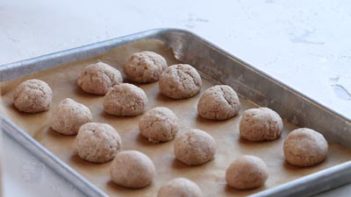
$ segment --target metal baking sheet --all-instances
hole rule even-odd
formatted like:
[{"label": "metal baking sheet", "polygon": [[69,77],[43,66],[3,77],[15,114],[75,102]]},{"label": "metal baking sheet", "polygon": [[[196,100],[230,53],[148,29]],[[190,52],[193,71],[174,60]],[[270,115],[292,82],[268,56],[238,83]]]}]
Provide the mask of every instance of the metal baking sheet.
[{"label": "metal baking sheet", "polygon": [[[82,61],[95,57],[102,56],[120,46],[127,46],[132,43],[150,40],[157,40],[163,43],[167,48],[171,50],[176,60],[194,65],[202,74],[205,78],[216,83],[228,84],[238,91],[242,99],[247,99],[259,105],[268,106],[274,109],[284,118],[295,125],[310,127],[320,131],[324,134],[330,143],[338,143],[346,148],[350,148],[351,136],[351,124],[349,120],[324,107],[257,70],[238,59],[230,55],[195,35],[186,31],[170,29],[148,31],[86,46],[6,65],[0,66],[0,73],[1,81],[12,80],[31,73],[59,65]],[[267,188],[261,193],[254,194],[259,196],[272,195],[293,195],[297,194],[310,195],[344,184],[350,180],[344,176],[351,169],[349,163],[346,163],[329,169],[323,170],[315,174],[272,188]],[[31,142],[30,146],[45,150],[45,148],[34,142],[32,138],[28,137],[24,141]],[[70,167],[61,164],[53,167],[55,169],[65,169]],[[14,129],[13,133],[25,133],[19,129]],[[56,158],[46,151],[45,155],[51,158]],[[68,179],[72,179],[66,174],[62,175]],[[86,182],[82,177],[78,177],[80,181]],[[313,169],[308,172],[313,172],[317,169]],[[295,173],[299,174],[298,169]],[[256,189],[254,192],[261,191]],[[37,150],[32,152],[36,154]]]}]

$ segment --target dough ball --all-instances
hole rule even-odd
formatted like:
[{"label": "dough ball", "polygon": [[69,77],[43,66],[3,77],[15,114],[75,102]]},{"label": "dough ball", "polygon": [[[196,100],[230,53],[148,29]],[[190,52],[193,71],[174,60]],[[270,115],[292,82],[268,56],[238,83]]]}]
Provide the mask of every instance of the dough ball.
[{"label": "dough ball", "polygon": [[124,70],[124,72],[129,80],[134,82],[141,83],[148,83],[158,81],[161,74],[167,67],[167,63],[164,57],[154,52],[150,51],[141,51],[143,52],[138,52],[133,54],[129,59],[127,63],[123,66]]},{"label": "dough ball", "polygon": [[144,91],[140,88],[134,85],[126,83],[113,86],[104,97],[103,106],[105,112],[111,115],[122,116],[135,116],[143,113],[145,108],[148,101],[147,97]]},{"label": "dough ball", "polygon": [[213,159],[216,151],[216,143],[213,137],[201,130],[197,129],[191,129],[186,132],[181,134],[175,139],[174,148],[175,157],[180,161],[185,164],[190,166],[203,164]]},{"label": "dough ball", "polygon": [[176,178],[172,180],[163,185],[158,192],[158,197],[202,197],[203,195],[201,190],[197,184],[190,180],[185,178]]},{"label": "dough ball", "polygon": [[244,155],[233,161],[228,168],[226,172],[226,181],[229,186],[238,189],[252,189],[260,187],[264,185],[268,177],[268,172],[267,167],[263,160],[259,158],[254,156]]},{"label": "dough ball", "polygon": [[172,140],[175,136],[178,131],[178,119],[176,115],[169,109],[165,107],[156,107],[150,110],[142,116],[139,122],[139,128],[141,135],[148,139],[149,141],[154,143],[165,142]]},{"label": "dough ball", "polygon": [[239,113],[240,107],[240,102],[238,97],[236,93],[230,86],[224,85],[216,85],[206,90],[202,95],[199,100],[197,108],[198,113],[202,118],[214,120],[225,120],[233,117]]},{"label": "dough ball", "polygon": [[254,108],[245,110],[240,121],[240,137],[247,140],[252,141],[267,141],[274,140],[280,137],[283,127],[283,123],[281,117],[274,111],[268,108],[264,107],[260,107],[258,108]]},{"label": "dough ball", "polygon": [[23,112],[32,113],[46,111],[49,109],[52,99],[53,94],[51,89],[47,83],[43,81],[36,79],[30,79],[32,80],[27,80],[23,82],[19,85],[16,88],[14,92],[13,103],[15,107],[18,110]]},{"label": "dough ball", "polygon": [[118,70],[107,64],[102,62],[97,62],[99,63],[91,64],[89,65],[84,68],[79,77],[77,81],[78,86],[80,86],[82,90],[88,93],[99,95],[104,95],[107,93],[108,89],[115,85],[122,83],[123,79],[121,74]]},{"label": "dough ball", "polygon": [[141,188],[145,187],[151,184],[153,180],[156,173],[155,171],[155,167],[153,163],[149,157],[142,153],[138,151],[122,151],[117,154],[111,165],[110,170],[111,177],[112,181],[118,185],[129,188],[135,188],[133,189]]},{"label": "dough ball", "polygon": [[113,127],[108,124],[102,123],[90,122],[85,124],[80,127],[77,135],[75,141],[75,149],[79,157],[85,160],[96,163],[103,163],[112,160],[121,148],[121,139],[117,131]]},{"label": "dough ball", "polygon": [[73,135],[77,134],[78,131],[81,125],[82,125],[93,120],[93,117],[88,107],[69,98],[66,98],[59,103],[56,109],[52,114],[51,121],[51,128],[57,132],[66,135]]},{"label": "dough ball", "polygon": [[179,64],[173,65],[168,67],[162,74],[159,81],[159,87],[161,94],[174,99],[180,99],[189,98],[199,93],[202,85],[202,81],[200,76],[196,69],[191,66],[187,64]]},{"label": "dough ball", "polygon": [[328,148],[328,144],[323,135],[311,129],[305,128],[299,128],[301,129],[296,129],[289,133],[287,137],[284,142],[284,153],[286,161],[292,165],[303,167],[312,166],[317,164],[325,160],[327,156]]}]

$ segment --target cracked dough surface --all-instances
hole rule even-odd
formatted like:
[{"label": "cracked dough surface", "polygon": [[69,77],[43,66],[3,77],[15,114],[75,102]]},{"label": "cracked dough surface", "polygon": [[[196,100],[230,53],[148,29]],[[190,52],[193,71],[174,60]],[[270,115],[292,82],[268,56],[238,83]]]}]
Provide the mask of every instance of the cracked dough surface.
[{"label": "cracked dough surface", "polygon": [[148,100],[146,95],[144,91],[140,88],[132,84],[124,83],[117,85],[113,86],[104,97],[103,106],[105,112],[111,115],[120,116],[135,116],[143,113],[147,104]]},{"label": "cracked dough surface", "polygon": [[73,135],[77,134],[78,131],[81,125],[82,125],[93,120],[93,117],[91,112],[89,108],[82,104],[77,102],[72,99],[68,98],[66,98],[60,102],[56,108],[55,113],[52,114],[51,121],[51,128],[57,132],[64,135]]},{"label": "cracked dough surface", "polygon": [[200,92],[201,86],[202,86],[202,82],[201,78],[199,74],[195,68],[187,64],[177,64],[168,67],[162,74],[159,81],[159,87],[161,94],[174,99],[183,99],[192,97]]},{"label": "cracked dough surface", "polygon": [[253,108],[245,110],[240,121],[240,134],[241,138],[251,141],[266,141],[275,140],[279,138],[281,134],[283,127],[283,122],[279,114],[272,110],[266,107],[261,107],[257,108]]},{"label": "cracked dough surface", "polygon": [[98,62],[98,63],[91,64],[85,67],[82,71],[77,81],[78,86],[84,91],[88,93],[99,95],[105,95],[108,91],[108,89],[115,85],[122,83],[123,79],[121,74],[120,71],[107,64],[102,62]]},{"label": "cracked dough surface", "polygon": [[141,135],[148,139],[149,141],[154,143],[165,142],[169,141],[173,139],[177,133],[179,128],[178,123],[178,119],[176,115],[168,108],[164,107],[155,107],[144,114],[141,118],[139,122],[139,128]]},{"label": "cracked dough surface", "polygon": [[167,67],[167,63],[164,57],[154,52],[150,51],[141,51],[143,52],[139,52],[135,53],[129,58],[127,63],[123,65],[123,68],[124,72],[129,80],[133,82],[142,83],[148,83],[158,81],[161,74]]},{"label": "cracked dough surface", "polygon": [[180,161],[189,166],[200,165],[210,161],[210,160],[214,159],[216,151],[216,143],[212,136],[204,131],[197,129],[191,129],[186,131],[178,136],[175,140],[174,145],[174,153],[176,158]]},{"label": "cracked dough surface", "polygon": [[233,117],[239,113],[240,107],[240,102],[238,96],[234,90],[230,86],[226,85],[217,85],[207,89],[201,96],[197,106],[197,110],[200,116],[206,119],[219,120],[225,120]]},{"label": "cracked dough surface", "polygon": [[75,139],[75,150],[80,158],[90,162],[97,163],[103,163],[112,160],[121,148],[121,139],[117,131],[111,126],[105,123],[90,122],[81,126]]},{"label": "cracked dough surface", "polygon": [[24,112],[31,113],[35,113],[39,112],[46,111],[49,109],[52,99],[53,94],[51,89],[47,83],[41,80],[35,79],[31,79],[23,82],[16,87],[15,92],[13,98],[13,103],[17,110]]}]

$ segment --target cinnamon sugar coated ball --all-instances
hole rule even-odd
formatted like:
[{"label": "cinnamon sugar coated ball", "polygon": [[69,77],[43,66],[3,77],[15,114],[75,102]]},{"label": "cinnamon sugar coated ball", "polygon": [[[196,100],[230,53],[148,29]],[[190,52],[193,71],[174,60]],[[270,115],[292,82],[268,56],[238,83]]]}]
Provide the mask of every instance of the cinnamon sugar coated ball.
[{"label": "cinnamon sugar coated ball", "polygon": [[57,132],[66,135],[76,135],[81,125],[92,121],[93,117],[88,107],[69,98],[66,98],[59,103],[55,110],[52,114],[50,127]]},{"label": "cinnamon sugar coated ball", "polygon": [[205,163],[213,159],[216,151],[216,143],[213,137],[201,130],[197,129],[190,129],[190,130],[181,134],[175,139],[174,146],[174,152],[176,159],[189,166],[200,165]]},{"label": "cinnamon sugar coated ball", "polygon": [[169,109],[165,107],[155,107],[147,112],[143,115],[139,122],[139,126],[140,134],[149,140],[149,141],[154,143],[165,142],[172,140],[174,138],[178,131],[178,119],[176,115]]},{"label": "cinnamon sugar coated ball", "polygon": [[202,197],[203,195],[201,190],[197,184],[190,180],[185,178],[175,178],[163,185],[158,192],[157,197]]},{"label": "cinnamon sugar coated ball", "polygon": [[159,87],[161,94],[174,99],[183,99],[192,97],[200,92],[201,86],[202,86],[202,82],[201,78],[199,74],[195,68],[187,64],[177,64],[168,67],[162,74],[159,81]]},{"label": "cinnamon sugar coated ball", "polygon": [[268,108],[264,107],[257,108],[253,108],[245,110],[240,121],[240,137],[247,140],[252,141],[267,141],[274,140],[280,137],[283,127],[283,122],[280,116],[274,111]]},{"label": "cinnamon sugar coated ball", "polygon": [[95,163],[103,163],[112,160],[121,148],[121,139],[117,131],[113,127],[108,124],[102,123],[90,122],[81,126],[79,130],[75,140],[75,149],[79,157],[87,161]]},{"label": "cinnamon sugar coated ball", "polygon": [[224,85],[216,85],[206,90],[201,96],[198,103],[197,107],[198,113],[202,118],[216,120],[225,120],[233,117],[239,113],[240,107],[240,102],[238,97],[236,93],[230,86]]},{"label": "cinnamon sugar coated ball", "polygon": [[284,154],[286,161],[292,165],[303,167],[313,166],[325,160],[327,156],[328,150],[328,144],[323,135],[311,129],[307,128],[300,128],[292,131],[288,135],[284,142]]},{"label": "cinnamon sugar coated ball", "polygon": [[255,156],[244,155],[238,158],[231,163],[226,172],[226,181],[228,186],[232,187],[236,189],[252,189],[260,187],[264,185],[268,177],[268,172],[267,167],[263,160]]},{"label": "cinnamon sugar coated ball", "polygon": [[97,62],[99,63],[91,64],[89,65],[84,68],[79,77],[77,81],[78,86],[85,92],[97,95],[104,95],[107,93],[108,89],[115,85],[122,83],[123,79],[121,74],[118,70],[107,64],[102,62]]},{"label": "cinnamon sugar coated ball", "polygon": [[148,156],[138,151],[122,151],[117,154],[110,167],[110,173],[112,181],[118,185],[124,187],[137,189],[139,188],[143,188],[151,184],[154,178],[156,173],[155,171],[155,167],[153,163]]},{"label": "cinnamon sugar coated ball", "polygon": [[143,113],[145,109],[146,105],[148,101],[147,97],[144,91],[140,88],[134,85],[126,83],[113,86],[104,97],[103,106],[105,112],[111,115],[122,116],[135,116]]},{"label": "cinnamon sugar coated ball", "polygon": [[133,54],[129,59],[127,63],[123,65],[124,72],[129,80],[133,82],[142,83],[148,83],[158,81],[161,74],[167,67],[167,63],[164,57],[154,52],[150,51],[141,51],[143,52],[138,52]]},{"label": "cinnamon sugar coated ball", "polygon": [[23,82],[17,86],[14,92],[13,101],[13,103],[16,109],[22,112],[33,113],[46,111],[49,109],[52,99],[53,94],[51,89],[47,83],[43,81],[36,79],[31,79]]}]

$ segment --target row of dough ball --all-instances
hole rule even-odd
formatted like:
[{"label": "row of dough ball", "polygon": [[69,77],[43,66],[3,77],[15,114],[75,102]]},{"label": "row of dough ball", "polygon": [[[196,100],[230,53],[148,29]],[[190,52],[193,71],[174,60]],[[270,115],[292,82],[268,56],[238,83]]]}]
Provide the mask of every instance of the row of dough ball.
[{"label": "row of dough ball", "polygon": [[[111,160],[121,147],[121,140],[117,132],[110,126],[105,124],[91,123],[87,123],[80,127],[76,141],[76,151],[81,158],[92,162],[105,162]],[[310,166],[319,163],[325,159],[327,152],[328,145],[322,135],[310,129],[303,128],[292,131],[288,136],[284,143],[284,154],[288,162],[297,166]],[[203,164],[213,159],[216,151],[216,142],[210,135],[203,131],[196,129],[190,129],[189,131],[181,133],[176,139],[174,143],[174,150],[175,158],[185,164],[190,166]],[[253,156],[244,156],[234,161],[227,170],[226,179],[229,186],[239,189],[249,189],[258,187],[264,184],[268,176],[267,168],[262,160]],[[152,109],[142,116],[139,123],[140,134],[147,138],[152,142],[165,142],[173,139],[178,131],[177,117],[172,111],[164,107],[157,107]],[[111,169],[111,178],[118,184],[127,187],[134,187],[118,180],[115,176],[121,173],[114,173],[114,168],[120,169],[121,167],[113,162]],[[151,179],[150,167],[144,167],[148,170],[144,173]],[[119,177],[119,179],[125,180],[127,178]],[[72,99],[66,99],[63,101],[69,101]],[[141,187],[136,183],[135,187]],[[129,171],[124,168],[123,172]],[[145,180],[136,178],[135,180]],[[144,165],[150,166],[148,163]]]},{"label": "row of dough ball", "polygon": [[[174,99],[182,99],[192,97],[200,92],[202,81],[200,76],[196,69],[189,65],[185,64],[178,64],[167,67],[167,62],[162,56],[156,53],[147,51],[134,53],[123,67],[124,72],[130,81],[140,83],[149,83],[159,80],[159,86],[160,92],[164,95]],[[120,116],[134,116],[142,113],[147,102],[146,94],[139,88],[130,84],[124,84],[121,86],[115,86],[121,84],[123,80],[120,71],[105,63],[99,62],[85,67],[81,73],[77,81],[78,86],[85,92],[98,95],[106,95],[104,102],[104,111],[110,114]],[[200,116],[207,119],[223,120],[228,119],[236,115],[240,109],[240,104],[239,99],[235,91],[228,86],[215,86],[205,91],[201,97],[198,104],[198,111]],[[52,99],[52,90],[45,82],[34,79],[21,83],[16,89],[14,99],[14,105],[20,111],[32,113],[44,111],[48,110]]]},{"label": "row of dough ball", "polygon": [[[152,183],[156,173],[155,167],[152,161],[149,157],[142,153],[138,151],[123,151],[118,153],[112,163],[110,169],[110,173],[112,181],[118,185],[129,188],[136,189],[143,188],[148,186]],[[185,178],[175,178],[165,183],[162,187],[161,185],[157,195],[159,197],[177,197],[181,196],[188,197],[199,197],[204,196],[200,188],[197,184],[190,180]]]},{"label": "row of dough ball", "polygon": [[[162,72],[168,67],[165,59],[160,55],[156,53],[149,51],[143,51],[132,54],[129,58],[126,64],[123,65],[123,70],[128,80],[132,82],[141,83],[149,83],[153,82],[158,81]],[[107,64],[102,62],[97,62],[99,63],[92,64],[85,67],[81,73],[77,81],[78,86],[84,91],[91,94],[100,95],[105,95],[108,91],[108,89],[118,84],[122,83],[123,79],[120,71]]]},{"label": "row of dough ball", "polygon": [[[149,51],[141,51],[133,54],[123,66],[123,70],[125,75],[130,82],[139,83],[150,83],[158,81],[161,94],[174,99],[180,99],[192,97],[200,91],[202,83],[199,73],[191,66],[187,64],[179,64],[168,66],[166,60],[159,54]],[[89,65],[83,69],[77,81],[78,86],[80,86],[82,90],[88,93],[99,95],[105,95],[112,86],[122,83],[123,80],[120,71],[105,63],[99,62],[98,63]]]},{"label": "row of dough ball", "polygon": [[[328,146],[324,138],[321,134],[313,132],[304,128],[299,134],[291,135],[297,137],[288,137],[284,146],[285,157],[290,164],[301,166],[310,166],[318,163],[326,157]],[[282,121],[279,115],[275,112],[267,108],[255,108],[244,111],[240,124],[240,137],[250,141],[260,141],[273,140],[279,138],[283,127]],[[146,95],[143,90],[134,85],[125,83],[125,84],[116,85],[112,87],[104,100],[104,111],[110,114],[124,116],[137,115],[143,113],[147,99]],[[230,117],[235,116],[240,108],[240,102],[234,90],[228,86],[222,85],[217,85],[206,90],[199,100],[198,105],[198,112],[200,116],[209,118]],[[76,134],[81,125],[92,120],[92,115],[87,107],[70,99],[66,99],[59,103],[55,114],[54,112],[51,127],[57,132],[68,135]],[[151,141],[160,142],[173,139],[176,129],[175,116],[170,110],[164,109],[159,110],[152,110],[143,117],[141,123],[139,124],[142,135],[146,137]],[[16,88],[14,96],[14,105],[18,108],[25,101],[33,104],[26,109],[33,109],[34,104],[41,102],[49,106],[48,101],[52,94],[50,87],[44,82],[36,79],[32,79],[22,83]],[[150,129],[148,125],[154,121],[158,122],[157,127]],[[296,138],[304,138],[298,143],[288,143]],[[303,144],[303,147],[311,147],[313,148],[301,149],[299,144]],[[167,127],[163,133],[158,131],[164,127]],[[205,114],[203,108],[208,109]],[[23,94],[26,92],[31,94]]]},{"label": "row of dough ball", "polygon": [[[138,151],[122,151],[117,154],[110,167],[110,173],[112,181],[118,185],[129,188],[136,189],[143,188],[151,184],[156,174],[155,166],[150,158],[144,154]],[[228,185],[236,189],[252,189],[263,186],[268,177],[267,166],[260,158],[248,155],[244,155],[234,160],[226,170],[225,178]],[[158,196],[202,196],[202,191],[196,183],[184,178],[176,178],[164,184],[159,190]]]},{"label": "row of dough ball", "polygon": [[[240,102],[238,97],[236,93],[230,86],[224,85],[216,85],[206,90],[201,96],[198,102],[197,108],[199,116],[200,116],[206,119],[219,120],[225,120],[233,117],[239,113],[240,107]],[[147,105],[148,99],[144,91],[140,88],[134,85],[126,83],[124,83],[117,85],[113,86],[107,93],[104,98],[103,104],[104,110],[106,113],[117,116],[132,116],[139,115],[143,113],[146,105]],[[176,92],[171,90],[172,94]],[[160,82],[160,88],[162,85]],[[168,82],[171,80],[167,80]]]},{"label": "row of dough ball", "polygon": [[[134,116],[143,113],[148,100],[144,91],[140,88],[134,85],[126,83],[112,83],[114,86],[108,87],[98,83],[84,83],[80,80],[88,79],[93,81],[97,78],[93,76],[86,77],[87,71],[96,66],[103,63],[100,63],[87,66],[85,71],[82,72],[82,76],[78,79],[78,83],[85,91],[89,91],[88,89],[104,92],[107,92],[103,103],[104,111],[110,114],[120,116]],[[240,102],[236,93],[231,87],[224,85],[219,85],[207,89],[200,98],[198,104],[198,112],[201,117],[208,119],[214,119],[221,120],[228,119],[236,115],[240,109]],[[32,113],[44,111],[48,110],[52,100],[52,91],[46,82],[36,79],[32,79],[23,82],[16,88],[13,101],[14,105],[19,111]],[[201,78],[195,69],[188,65],[175,65],[175,68],[181,68],[186,67],[193,71],[194,75],[198,76],[199,82],[201,84]],[[184,74],[192,72],[183,72],[173,71],[170,65],[170,74],[178,73],[176,78],[179,80],[183,79],[179,73],[183,73],[186,77],[192,74]],[[174,90],[175,86],[170,84],[169,86],[171,94],[180,95],[185,95]],[[160,83],[160,89],[162,93],[162,84],[171,83],[172,80],[168,78],[164,83]],[[182,89],[191,82],[184,80],[185,84],[179,85]],[[185,94],[193,96],[196,93],[192,91]],[[200,85],[196,92],[197,94],[200,89]],[[190,80],[190,81],[195,83],[194,80]],[[185,88],[183,93],[187,91]]]},{"label": "row of dough ball", "polygon": [[[124,73],[129,81],[139,83],[150,83],[160,80],[160,92],[164,95],[175,99],[188,98],[194,96],[200,91],[202,82],[199,73],[192,66],[185,64],[181,64],[173,65],[168,67],[165,59],[159,54],[149,51],[141,51],[133,54],[123,66]],[[82,71],[77,80],[77,85],[84,91],[91,94],[100,95],[104,95],[114,86],[122,83],[123,80],[121,72],[108,64],[101,62],[88,65]],[[51,89],[47,83],[33,78],[22,83],[16,88],[14,96],[14,106],[20,111],[30,113],[35,113],[49,110],[53,94]]]},{"label": "row of dough ball", "polygon": [[[113,181],[119,185],[131,188],[141,188],[151,184],[152,180],[155,175],[155,168],[151,160],[146,156],[141,153],[137,153],[136,151],[124,151],[116,156],[111,167],[111,176]],[[255,156],[245,155],[238,158],[231,163],[227,169],[225,175],[225,179],[228,185],[236,189],[252,189],[263,186],[268,178],[268,172],[267,167],[263,160]],[[178,196],[182,194],[185,196],[201,196],[201,190],[197,185],[189,180],[177,178],[162,186],[158,193],[158,196]],[[131,170],[130,166],[134,166]],[[135,157],[141,157],[139,158],[133,158]],[[132,164],[128,162],[133,162]]]},{"label": "row of dough ball", "polygon": [[[105,96],[103,104],[105,112],[112,115],[121,116],[134,116],[143,113],[148,100],[144,91],[140,88],[134,85],[126,83],[120,83],[108,88],[92,88],[109,92]],[[224,85],[218,85],[210,88],[204,92],[198,103],[198,111],[200,116],[209,119],[216,119],[221,120],[230,118],[236,115],[240,109],[240,103],[236,92],[228,86]],[[48,110],[52,100],[52,90],[46,82],[36,79],[32,79],[23,82],[17,86],[14,93],[13,102],[16,109],[23,112],[34,113]],[[90,88],[94,86],[90,84],[82,87]],[[89,79],[94,79],[94,77],[89,77]]]}]

